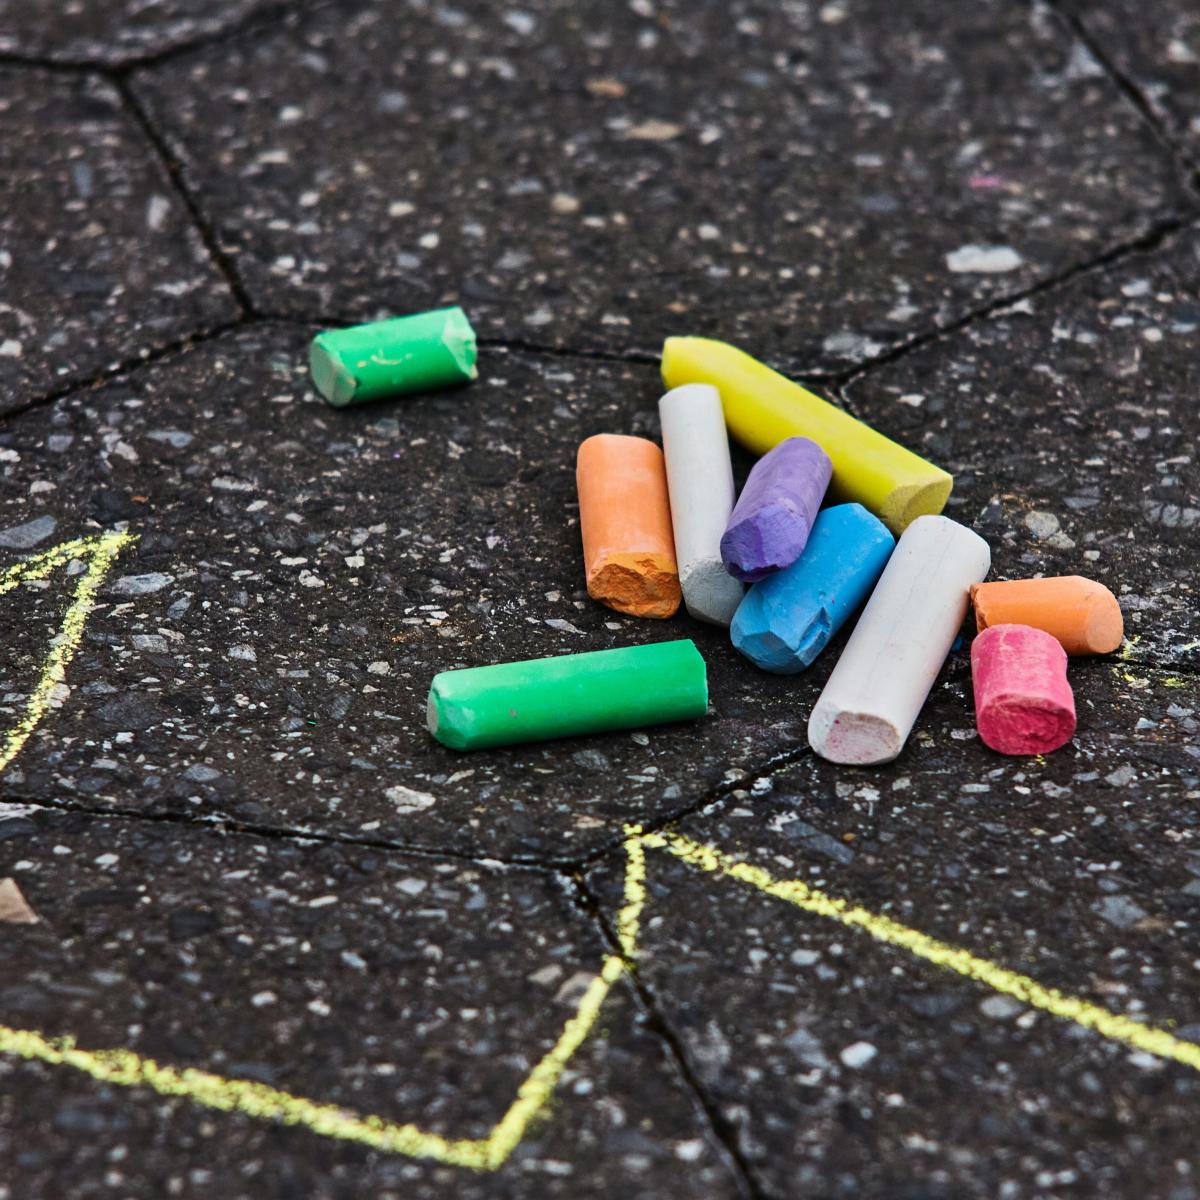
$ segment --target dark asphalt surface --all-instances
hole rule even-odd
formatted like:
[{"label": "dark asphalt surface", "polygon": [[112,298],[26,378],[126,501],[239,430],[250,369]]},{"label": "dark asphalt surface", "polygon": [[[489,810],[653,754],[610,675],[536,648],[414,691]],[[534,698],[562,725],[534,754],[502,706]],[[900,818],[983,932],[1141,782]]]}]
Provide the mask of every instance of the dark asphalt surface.
[{"label": "dark asphalt surface", "polygon": [[[1200,724],[1197,719],[1200,378],[1200,19],[1182,2],[762,3],[297,3],[83,0],[52,22],[38,0],[0,0],[0,411],[0,570],[66,540],[119,528],[139,535],[108,577],[51,711],[0,777],[0,865],[41,919],[0,936],[0,1025],[242,1079],[453,1138],[485,1138],[568,1020],[614,941],[626,887],[625,825],[672,829],[1182,1038],[1200,1042]],[[1197,1197],[1198,1072],[1113,1042],[813,914],[650,849],[636,971],[617,980],[544,1111],[494,1174],[403,1156],[0,1053],[0,1200],[76,1197],[432,1198]],[[796,679],[755,672],[715,629],[626,618],[589,602],[583,587],[572,467],[578,442],[600,431],[657,435],[657,346],[667,332],[721,335],[800,378],[956,474],[948,513],[990,540],[996,577],[1083,572],[1118,593],[1129,638],[1119,655],[1070,665],[1081,720],[1073,743],[1043,761],[998,758],[974,734],[967,653],[953,653],[902,758],[882,770],[839,769],[807,753],[804,723],[842,641]],[[695,724],[465,756],[440,748],[422,726],[428,680],[447,667],[692,636],[709,662],[712,712]],[[453,302],[465,305],[482,337],[478,384],[342,412],[324,406],[306,381],[305,344],[319,327]],[[70,567],[0,596],[0,730],[18,723],[71,595]]]}]

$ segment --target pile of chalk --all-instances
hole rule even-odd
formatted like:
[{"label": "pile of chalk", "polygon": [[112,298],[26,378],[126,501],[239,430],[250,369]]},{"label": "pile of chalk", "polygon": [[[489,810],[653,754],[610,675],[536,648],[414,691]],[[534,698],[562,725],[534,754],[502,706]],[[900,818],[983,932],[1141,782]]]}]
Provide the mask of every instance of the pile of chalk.
[{"label": "pile of chalk", "polygon": [[[847,764],[885,763],[900,754],[972,604],[977,628],[970,657],[977,727],[984,744],[1006,755],[1045,754],[1070,741],[1077,723],[1067,655],[1110,653],[1124,637],[1117,599],[1102,584],[1077,576],[986,583],[991,549],[975,532],[940,514],[954,485],[951,475],[738,349],[717,340],[675,337],[664,342],[661,374],[668,390],[659,401],[663,448],[643,437],[600,433],[579,446],[576,473],[587,594],[618,612],[653,619],[672,618],[682,604],[692,618],[729,628],[733,647],[763,671],[788,675],[806,670],[861,607],[857,622],[808,719],[808,742],[824,759]],[[430,732],[447,747],[467,750],[703,717],[708,707],[707,666],[692,640],[681,640],[441,672],[432,681],[426,714]],[[321,334],[312,343],[313,382],[328,402],[339,405],[475,379],[475,336],[462,309],[453,308]],[[736,496],[728,435],[760,456]]]}]

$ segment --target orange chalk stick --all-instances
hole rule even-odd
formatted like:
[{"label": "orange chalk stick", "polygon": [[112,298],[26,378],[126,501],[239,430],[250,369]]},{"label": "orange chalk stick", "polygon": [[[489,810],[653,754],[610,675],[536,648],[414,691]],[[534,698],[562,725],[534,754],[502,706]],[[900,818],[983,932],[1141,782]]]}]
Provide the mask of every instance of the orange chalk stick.
[{"label": "orange chalk stick", "polygon": [[639,437],[601,434],[586,439],[578,450],[576,475],[588,595],[620,612],[642,617],[667,618],[676,613],[682,598],[675,553],[663,453],[656,444]]},{"label": "orange chalk stick", "polygon": [[1115,595],[1104,585],[1079,575],[975,584],[971,589],[971,599],[974,606],[978,632],[999,624],[1015,624],[1031,626],[1054,636],[1069,655],[1103,654],[1115,650],[1123,639],[1123,617]]}]

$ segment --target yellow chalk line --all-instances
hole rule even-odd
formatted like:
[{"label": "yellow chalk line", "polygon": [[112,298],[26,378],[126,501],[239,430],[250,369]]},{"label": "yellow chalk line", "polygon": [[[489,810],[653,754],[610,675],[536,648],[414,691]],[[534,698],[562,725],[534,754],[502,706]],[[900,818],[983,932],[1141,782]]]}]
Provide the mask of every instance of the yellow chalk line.
[{"label": "yellow chalk line", "polygon": [[[608,955],[555,1042],[522,1083],[512,1104],[485,1138],[450,1139],[410,1124],[397,1124],[376,1116],[357,1116],[337,1106],[309,1100],[257,1082],[228,1078],[194,1068],[177,1069],[124,1049],[83,1050],[70,1037],[48,1038],[36,1032],[0,1025],[0,1053],[73,1068],[107,1084],[149,1088],[165,1096],[183,1097],[206,1107],[304,1127],[319,1135],[361,1143],[386,1152],[433,1159],[480,1170],[495,1170],[518,1145],[530,1122],[548,1103],[565,1066],[592,1029],[612,985],[627,968],[621,955]],[[120,551],[137,538],[131,533],[112,533],[71,540],[0,571],[0,596],[24,582],[39,579],[76,558],[88,562],[21,718],[0,742],[0,772],[9,765],[48,713],[54,688],[65,680],[65,670],[79,646],[98,591]],[[636,943],[639,903],[625,911],[621,921],[630,947]],[[644,873],[644,853],[638,844],[629,851]]]},{"label": "yellow chalk line", "polygon": [[[498,1169],[521,1141],[529,1125],[548,1103],[568,1062],[593,1029],[609,990],[629,966],[623,956],[611,953],[590,982],[555,1043],[520,1085],[514,1101],[485,1138],[451,1139],[410,1124],[397,1124],[376,1116],[358,1116],[338,1106],[317,1102],[260,1083],[223,1077],[207,1071],[169,1067],[125,1049],[93,1050],[78,1049],[73,1038],[48,1038],[36,1032],[0,1026],[0,1053],[75,1068],[101,1082],[122,1086],[147,1087],[161,1095],[186,1098],[205,1107],[306,1128],[317,1135],[363,1144],[378,1150],[485,1171]],[[626,842],[630,865],[626,878],[626,902],[618,920],[624,943],[635,951],[641,909],[644,902],[644,851],[638,838]]]},{"label": "yellow chalk line", "polygon": [[511,1106],[486,1137],[478,1139],[448,1138],[410,1124],[397,1124],[376,1116],[357,1116],[335,1105],[313,1101],[260,1083],[224,1077],[207,1071],[167,1066],[126,1049],[82,1050],[69,1038],[50,1039],[32,1031],[0,1026],[0,1053],[74,1068],[105,1084],[149,1088],[164,1096],[184,1098],[208,1108],[303,1127],[321,1136],[362,1144],[384,1152],[431,1159],[477,1170],[496,1170],[521,1140],[530,1122],[547,1103],[567,1062],[591,1031],[610,988],[626,967],[623,958],[609,955],[599,975],[594,978],[552,1049],[540,1060],[522,1084]]},{"label": "yellow chalk line", "polygon": [[87,560],[87,569],[80,577],[59,631],[46,658],[23,715],[16,725],[6,733],[0,747],[0,771],[4,770],[18,753],[49,710],[52,693],[57,685],[65,681],[65,669],[77,651],[97,593],[121,549],[136,539],[135,535],[124,532],[114,532],[69,541],[0,571],[0,596],[24,582],[43,578],[53,570],[75,559]]},{"label": "yellow chalk line", "polygon": [[702,872],[726,876],[812,913],[864,931],[881,942],[899,946],[919,957],[1115,1040],[1200,1070],[1200,1046],[1072,997],[887,918],[823,893],[798,880],[776,880],[762,869],[674,833],[644,834],[629,826],[624,901],[617,924],[623,953],[608,955],[554,1044],[523,1081],[512,1104],[485,1138],[455,1139],[374,1116],[357,1116],[338,1106],[313,1101],[260,1083],[224,1077],[206,1071],[165,1066],[127,1050],[80,1050],[71,1038],[49,1039],[35,1032],[0,1026],[0,1053],[72,1067],[100,1081],[123,1086],[145,1086],[165,1096],[183,1097],[206,1107],[305,1128],[318,1135],[363,1144],[378,1150],[485,1171],[496,1171],[517,1147],[530,1123],[548,1104],[566,1065],[594,1027],[607,994],[637,952],[638,929],[646,898],[644,848],[661,849]]},{"label": "yellow chalk line", "polygon": [[674,833],[640,835],[648,847],[664,849],[682,861],[705,872],[724,875],[809,912],[861,930],[877,940],[901,948],[936,965],[986,985],[1017,1000],[1142,1051],[1200,1070],[1200,1046],[1050,987],[888,918],[836,897],[829,896],[799,880],[778,881],[762,869]]},{"label": "yellow chalk line", "polygon": [[[568,1062],[593,1029],[608,993],[637,956],[641,917],[647,902],[645,849],[661,849],[702,872],[731,878],[814,914],[829,918],[1066,1020],[1094,1030],[1108,1038],[1200,1070],[1200,1047],[1052,988],[796,880],[775,880],[767,871],[675,833],[646,833],[637,825],[627,825],[625,847],[627,857],[622,906],[616,919],[620,953],[607,955],[554,1044],[520,1085],[513,1102],[485,1138],[455,1139],[372,1115],[358,1116],[338,1106],[306,1099],[261,1083],[224,1077],[200,1069],[167,1067],[127,1049],[82,1050],[71,1037],[48,1038],[39,1033],[0,1025],[0,1053],[74,1068],[99,1081],[120,1086],[146,1087],[162,1095],[184,1098],[206,1107],[301,1127],[321,1136],[363,1144],[378,1150],[486,1171],[497,1170],[520,1142],[530,1124],[548,1104]],[[0,752],[0,771],[9,764],[47,713],[51,694],[77,649],[96,594],[118,553],[135,535],[116,533],[70,541],[0,572],[0,596],[25,580],[40,578],[76,557],[89,560],[21,721],[6,734]]]},{"label": "yellow chalk line", "polygon": [[[75,1068],[101,1082],[122,1086],[145,1086],[164,1096],[183,1097],[209,1108],[306,1128],[319,1135],[366,1145],[380,1151],[430,1159],[482,1171],[497,1170],[512,1153],[539,1112],[547,1106],[567,1064],[591,1032],[610,989],[628,967],[624,957],[614,954],[605,957],[601,971],[592,979],[556,1041],[521,1084],[514,1101],[485,1138],[451,1139],[410,1124],[397,1124],[376,1116],[357,1116],[338,1106],[317,1102],[256,1082],[224,1077],[203,1070],[167,1067],[127,1049],[91,1050],[78,1049],[73,1038],[48,1038],[36,1032],[0,1026],[0,1053]],[[634,869],[626,882],[632,894],[620,918],[633,947],[644,893],[638,894]],[[645,862],[640,842],[629,842],[630,861]]]}]

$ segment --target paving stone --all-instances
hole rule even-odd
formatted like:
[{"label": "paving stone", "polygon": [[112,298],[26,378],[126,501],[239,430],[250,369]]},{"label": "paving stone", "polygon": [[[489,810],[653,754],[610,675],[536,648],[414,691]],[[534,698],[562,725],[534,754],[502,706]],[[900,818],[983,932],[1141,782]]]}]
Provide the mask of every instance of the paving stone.
[{"label": "paving stone", "polygon": [[112,85],[93,77],[57,75],[34,69],[0,70],[0,173],[9,183],[0,222],[0,413],[137,355],[207,329],[236,315],[234,300],[210,260],[186,210]]},{"label": "paving stone", "polygon": [[1042,7],[997,2],[947,6],[938,2],[736,3],[715,8],[673,1],[623,10],[601,1],[540,3],[511,11],[474,0],[467,4],[412,3],[404,20],[385,5],[328,13],[190,55],[134,77],[261,308],[322,319],[410,311],[460,299],[486,335],[561,346],[656,350],[664,332],[711,332],[787,356],[792,366],[838,367],[1093,256],[1180,204],[1170,157],[1067,26]]},{"label": "paving stone", "polygon": [[[737,1131],[740,1148],[769,1195],[980,1197],[1071,1194],[1070,1185],[1107,1196],[1190,1195],[1191,1117],[1200,1089],[1196,1071],[1110,1041],[830,920],[734,881],[705,874],[651,848],[639,970],[702,1084]],[[1072,665],[1081,725],[1073,745],[1044,759],[1006,759],[985,749],[975,736],[962,660],[950,668],[902,758],[886,768],[847,770],[808,756],[679,827],[687,838],[748,860],[777,879],[797,879],[1064,991],[1194,1040],[1195,963],[1200,960],[1200,909],[1189,887],[1196,872],[1200,754],[1193,692],[1180,703],[1161,675],[1137,689],[1103,661]],[[610,916],[621,903],[624,861],[614,853],[588,877]],[[1154,730],[1136,730],[1142,715],[1155,721]]]},{"label": "paving stone", "polygon": [[81,0],[57,7],[51,20],[44,5],[35,0],[0,0],[0,52],[53,61],[118,65],[173,48],[233,27],[255,13],[268,11],[277,6],[262,0],[224,0],[219,7],[200,0]]},{"label": "paving stone", "polygon": [[1078,17],[1099,46],[1133,84],[1167,129],[1194,157],[1200,154],[1200,14],[1193,6],[1162,0],[1135,3],[1131,0],[1106,0],[1101,4],[1072,0],[1062,0],[1064,7]]},{"label": "paving stone", "polygon": [[[1190,230],[862,374],[847,389],[854,410],[958,473],[950,513],[990,538],[999,576],[1076,570],[1106,580],[1121,597],[1131,638],[1118,656],[1071,663],[1080,726],[1070,746],[1042,760],[996,757],[974,735],[965,643],[952,654],[903,756],[887,768],[848,771],[803,753],[805,720],[845,637],[798,679],[761,675],[732,652],[725,634],[688,621],[640,622],[595,606],[583,591],[572,468],[578,441],[601,430],[657,435],[657,341],[670,331],[731,337],[788,371],[842,368],[1122,244],[1189,207],[1171,153],[1068,27],[1044,4],[788,0],[782,5],[542,0],[524,7],[361,0],[281,14],[272,1],[82,0],[48,18],[32,0],[0,0],[0,54],[127,65],[261,15],[279,20],[128,76],[263,310],[329,322],[464,301],[485,338],[481,381],[470,388],[335,413],[305,381],[306,325],[254,324],[9,419],[0,430],[0,571],[80,535],[127,527],[140,539],[119,557],[45,717],[0,779],[0,872],[40,920],[6,925],[0,943],[0,1023],[235,1076],[452,1135],[483,1136],[559,1033],[606,951],[572,877],[495,862],[590,860],[586,884],[610,919],[626,897],[622,829],[721,799],[673,828],[1197,1044],[1200,752],[1195,557],[1200,235]],[[541,1117],[499,1174],[474,1175],[0,1055],[0,1200],[103,1196],[413,1198],[738,1196],[743,1191],[657,1031],[666,1022],[767,1197],[1200,1197],[1193,1179],[1196,1073],[1111,1042],[829,920],[650,850],[639,969],[658,1009],[649,1022],[620,981]],[[0,69],[0,177],[18,181],[0,219],[0,412],[232,319],[237,309],[138,124],[98,76]],[[467,756],[442,749],[423,730],[424,692],[438,669],[682,636],[695,637],[710,665],[712,714],[692,724]],[[1195,148],[1191,15],[1183,5],[1073,7],[1183,148]],[[82,563],[0,596],[0,755],[43,668]],[[279,836],[297,827],[356,844]]]},{"label": "paving stone", "polygon": [[[620,836],[626,820],[651,820],[676,811],[735,774],[803,741],[806,712],[793,681],[761,674],[731,649],[727,634],[680,616],[666,623],[623,617],[589,600],[584,589],[573,468],[579,441],[602,430],[657,434],[658,373],[648,366],[491,352],[482,358],[480,382],[470,388],[342,411],[327,408],[306,383],[304,330],[266,325],[221,337],[123,379],[13,419],[2,439],[13,460],[0,465],[0,530],[54,517],[57,530],[37,550],[105,527],[128,526],[141,540],[122,555],[67,678],[72,697],[50,716],[5,774],[16,794],[393,839],[412,845],[545,860],[572,858]],[[691,636],[710,664],[711,716],[693,723],[467,755],[437,745],[423,726],[429,682],[442,669]],[[62,571],[0,599],[1,725],[16,722],[65,609],[71,582]]]},{"label": "paving stone", "polygon": [[[12,875],[43,919],[39,925],[7,926],[0,955],[0,1024],[73,1038],[83,1050],[124,1047],[164,1064],[260,1082],[310,1099],[457,1137],[485,1137],[573,1012],[570,979],[593,977],[605,953],[600,939],[554,879],[543,874],[453,860],[382,855],[369,849],[217,835],[161,824],[40,813],[25,817],[15,837],[0,820],[0,876]],[[0,1195],[26,1198],[177,1195],[423,1198],[562,1196],[733,1197],[738,1190],[658,1039],[644,1031],[629,991],[618,982],[591,1036],[568,1062],[550,1108],[495,1175],[375,1152],[309,1131],[203,1108],[189,1100],[95,1082],[81,1072],[0,1055]]]},{"label": "paving stone", "polygon": [[1196,670],[1200,663],[1200,617],[1195,578],[1196,544],[1200,529],[1199,419],[1195,402],[1200,376],[1195,350],[1200,323],[1200,235],[1189,230],[1150,254],[1133,256],[1112,269],[1091,273],[865,375],[847,391],[850,407],[955,473],[955,489],[947,511],[987,536],[993,547],[993,577],[1009,578],[1040,574],[1086,574],[1107,583],[1121,600],[1130,641],[1122,653],[1170,669]]}]

